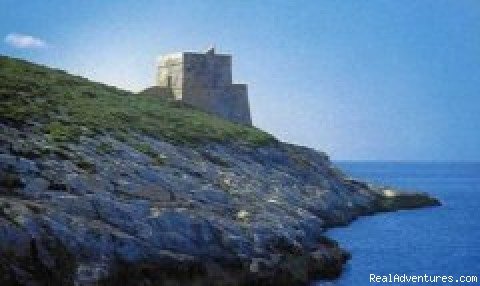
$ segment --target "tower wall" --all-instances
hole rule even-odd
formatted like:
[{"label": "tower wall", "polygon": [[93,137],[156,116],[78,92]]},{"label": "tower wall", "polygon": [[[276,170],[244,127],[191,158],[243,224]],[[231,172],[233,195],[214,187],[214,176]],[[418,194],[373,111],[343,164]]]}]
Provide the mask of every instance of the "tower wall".
[{"label": "tower wall", "polygon": [[193,88],[201,88],[214,89],[220,87],[228,86],[232,84],[232,75],[231,56],[227,55],[204,54],[186,53],[183,56],[184,89]]},{"label": "tower wall", "polygon": [[183,68],[184,70],[183,58],[183,54],[179,53],[165,56],[160,58],[157,73],[157,81],[156,79],[157,86],[170,88],[175,99],[180,100],[182,99],[184,78]]},{"label": "tower wall", "polygon": [[161,58],[158,69],[157,82],[157,86],[170,87],[176,100],[181,100],[204,111],[215,114],[225,119],[242,124],[251,125],[250,111],[249,107],[248,98],[247,85],[243,84],[232,84],[232,59],[230,55],[214,54],[213,49],[204,54],[196,53],[186,53],[169,55]]}]

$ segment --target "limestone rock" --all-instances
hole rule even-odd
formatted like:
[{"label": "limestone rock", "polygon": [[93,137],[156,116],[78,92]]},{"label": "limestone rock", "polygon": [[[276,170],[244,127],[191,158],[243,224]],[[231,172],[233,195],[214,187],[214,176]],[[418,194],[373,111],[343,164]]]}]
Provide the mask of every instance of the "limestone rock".
[{"label": "limestone rock", "polygon": [[[3,286],[12,283],[39,285],[46,281],[64,285],[91,285],[100,281],[105,285],[146,283],[151,284],[160,281],[169,281],[174,285],[189,285],[198,281],[198,285],[261,283],[268,285],[301,285],[314,278],[337,276],[349,255],[335,243],[323,237],[324,228],[348,223],[359,215],[404,208],[434,205],[439,202],[424,194],[389,191],[349,179],[334,169],[327,156],[309,149],[280,143],[256,147],[230,143],[210,143],[194,147],[181,146],[144,136],[139,138],[168,159],[165,164],[158,166],[145,154],[106,135],[98,135],[95,139],[87,138],[69,147],[66,153],[27,158],[24,152],[13,152],[1,146],[0,163],[0,280]],[[78,157],[95,164],[93,172],[87,172],[75,163]],[[115,152],[96,152],[98,142],[108,142]],[[32,135],[31,141],[40,142],[42,135]],[[4,128],[5,138],[16,138]]]}]

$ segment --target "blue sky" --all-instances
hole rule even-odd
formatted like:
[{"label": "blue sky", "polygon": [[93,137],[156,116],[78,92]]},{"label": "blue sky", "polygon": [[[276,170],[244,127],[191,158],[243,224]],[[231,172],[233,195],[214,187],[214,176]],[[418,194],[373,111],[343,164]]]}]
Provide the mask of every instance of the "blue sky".
[{"label": "blue sky", "polygon": [[185,0],[153,1],[132,0],[122,1],[70,1],[66,0],[32,1],[0,0],[0,53],[42,63],[127,89],[138,90],[154,83],[155,57],[163,53],[187,50],[203,50],[213,43],[219,51],[234,54],[234,79],[248,83],[254,124],[272,133],[283,140],[327,151],[334,159],[373,160],[480,161],[480,2],[460,0],[386,1],[268,1],[264,0],[238,1]]}]

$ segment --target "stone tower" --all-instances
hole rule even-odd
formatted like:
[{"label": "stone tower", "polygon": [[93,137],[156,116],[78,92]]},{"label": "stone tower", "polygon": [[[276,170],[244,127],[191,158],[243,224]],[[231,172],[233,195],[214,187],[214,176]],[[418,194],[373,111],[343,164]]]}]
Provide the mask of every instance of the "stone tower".
[{"label": "stone tower", "polygon": [[247,84],[232,84],[232,59],[231,55],[221,54],[216,54],[214,48],[210,48],[206,53],[201,53],[185,52],[166,55],[160,58],[158,66],[158,72],[156,82],[157,86],[163,88],[168,88],[171,92],[176,100],[181,100],[204,111],[212,113],[234,122],[247,125],[251,125],[251,119],[248,99]]}]

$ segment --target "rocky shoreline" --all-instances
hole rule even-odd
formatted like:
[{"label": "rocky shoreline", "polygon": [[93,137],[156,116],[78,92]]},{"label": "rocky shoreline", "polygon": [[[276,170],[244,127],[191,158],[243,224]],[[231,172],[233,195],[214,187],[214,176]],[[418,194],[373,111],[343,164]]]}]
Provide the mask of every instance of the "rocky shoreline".
[{"label": "rocky shoreline", "polygon": [[348,178],[332,164],[326,154],[307,148],[280,142],[261,130],[231,123],[182,105],[146,95],[138,95],[69,75],[64,72],[0,56],[0,285],[290,285],[305,285],[313,280],[337,277],[350,255],[335,242],[325,237],[324,232],[328,228],[347,224],[359,216],[394,210],[440,205],[437,200],[421,193],[404,193],[373,186]]},{"label": "rocky shoreline", "polygon": [[[347,224],[357,217],[379,212],[438,205],[439,201],[419,193],[402,193],[375,187],[347,178],[332,165],[325,154],[306,148],[280,143],[262,147],[213,143],[197,147],[176,146],[166,142],[146,137],[140,138],[168,161],[160,165],[148,156],[111,137],[84,138],[78,143],[66,145],[61,156],[56,152],[40,157],[26,156],[43,144],[42,137],[26,136],[14,128],[2,125],[3,132],[0,159],[0,247],[2,254],[0,262],[1,285],[46,285],[47,281],[64,285],[144,285],[305,285],[314,279],[333,278],[338,276],[349,256],[337,243],[322,236],[326,228]],[[73,163],[71,158],[81,153],[87,170]],[[98,154],[98,147],[108,143],[111,152]]]}]

